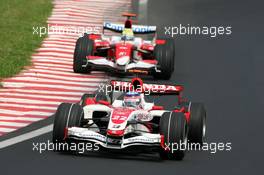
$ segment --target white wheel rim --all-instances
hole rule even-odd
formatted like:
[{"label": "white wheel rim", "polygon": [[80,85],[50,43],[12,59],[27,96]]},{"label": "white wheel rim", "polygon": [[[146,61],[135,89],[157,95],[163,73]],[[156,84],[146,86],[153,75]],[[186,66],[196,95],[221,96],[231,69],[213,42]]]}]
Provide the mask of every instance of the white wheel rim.
[{"label": "white wheel rim", "polygon": [[202,136],[204,140],[206,133],[206,128],[205,117],[203,120],[203,123]]}]

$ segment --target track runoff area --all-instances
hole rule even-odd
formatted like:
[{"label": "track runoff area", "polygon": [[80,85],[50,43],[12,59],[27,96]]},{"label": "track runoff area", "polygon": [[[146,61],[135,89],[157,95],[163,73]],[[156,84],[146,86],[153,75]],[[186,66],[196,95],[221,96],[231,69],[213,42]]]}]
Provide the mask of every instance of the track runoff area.
[{"label": "track runoff area", "polygon": [[[55,0],[52,13],[47,22],[48,26],[33,26],[33,32],[34,37],[41,37],[47,32],[49,37],[45,38],[40,48],[36,50],[36,53],[32,55],[32,66],[28,67],[19,74],[14,77],[5,79],[2,82],[3,88],[0,89],[0,139],[9,133],[25,127],[33,123],[50,117],[56,110],[58,105],[63,102],[75,103],[79,101],[82,94],[94,91],[98,89],[99,84],[108,80],[108,76],[101,72],[93,72],[87,75],[74,73],[72,68],[75,43],[79,36],[85,32],[101,32],[103,21],[110,21],[121,22],[123,18],[121,16],[122,12],[131,11],[132,2],[120,0],[115,1],[109,0]],[[52,131],[52,124],[44,127],[0,142],[0,149],[22,141]]]}]

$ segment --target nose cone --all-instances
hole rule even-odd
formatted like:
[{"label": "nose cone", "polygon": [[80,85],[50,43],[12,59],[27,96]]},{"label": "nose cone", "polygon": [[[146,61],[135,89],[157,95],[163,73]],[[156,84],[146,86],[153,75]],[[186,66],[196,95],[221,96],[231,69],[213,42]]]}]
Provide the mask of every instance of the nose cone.
[{"label": "nose cone", "polygon": [[121,66],[123,66],[127,64],[128,64],[129,60],[129,56],[121,56],[123,57],[119,57],[116,61],[117,64]]}]

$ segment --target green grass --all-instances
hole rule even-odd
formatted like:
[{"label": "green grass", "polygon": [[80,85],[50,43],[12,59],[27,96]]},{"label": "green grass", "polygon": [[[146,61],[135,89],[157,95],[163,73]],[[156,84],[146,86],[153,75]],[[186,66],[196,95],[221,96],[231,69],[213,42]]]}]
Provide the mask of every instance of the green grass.
[{"label": "green grass", "polygon": [[39,35],[33,35],[33,27],[39,26],[47,26],[46,22],[48,17],[51,13],[52,7],[52,0],[0,0],[0,79],[5,77],[9,77],[18,73],[22,70],[24,66],[30,65],[30,57],[36,48],[38,48],[45,36],[39,37]]}]

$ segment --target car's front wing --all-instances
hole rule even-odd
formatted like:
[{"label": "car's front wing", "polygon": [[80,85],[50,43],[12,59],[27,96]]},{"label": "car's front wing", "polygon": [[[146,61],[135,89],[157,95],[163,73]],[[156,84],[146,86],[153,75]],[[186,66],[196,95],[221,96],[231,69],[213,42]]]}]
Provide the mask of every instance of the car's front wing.
[{"label": "car's front wing", "polygon": [[93,70],[102,71],[106,71],[126,74],[132,74],[136,73],[141,74],[152,74],[160,71],[157,66],[156,64],[153,64],[142,61],[134,62],[135,63],[130,63],[124,66],[117,65],[117,64],[103,57],[102,57],[95,59],[87,60],[87,63],[82,67],[86,67],[89,65],[92,71]]},{"label": "car's front wing", "polygon": [[70,127],[72,128],[68,128],[68,138],[80,141],[83,141],[97,143],[103,147],[105,148],[114,149],[121,149],[132,146],[160,146],[161,141],[161,137],[160,134],[156,134],[146,133],[142,134],[142,136],[136,136],[128,138],[123,138],[117,139],[112,137],[106,136],[103,135],[94,131],[87,129],[88,128]]}]

